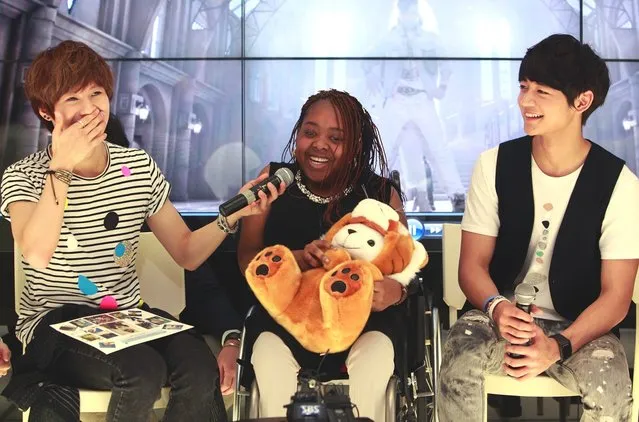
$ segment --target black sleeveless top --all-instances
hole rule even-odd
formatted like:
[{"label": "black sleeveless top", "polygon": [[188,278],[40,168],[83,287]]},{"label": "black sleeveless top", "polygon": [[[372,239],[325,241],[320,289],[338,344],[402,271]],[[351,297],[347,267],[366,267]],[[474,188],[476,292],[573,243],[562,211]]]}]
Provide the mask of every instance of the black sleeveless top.
[{"label": "black sleeveless top", "polygon": [[[324,217],[328,204],[319,204],[312,201],[300,190],[295,181],[287,189],[272,205],[266,223],[264,233],[264,247],[281,244],[292,250],[303,249],[305,245],[319,238],[329,230],[333,223],[346,214],[352,211],[360,201],[368,197],[390,204],[392,182],[388,178],[384,184],[384,179],[378,175],[369,173],[361,179],[349,194],[339,200],[339,205],[335,214],[330,217],[332,222],[326,222]],[[287,167],[295,174],[299,170],[297,165],[282,163],[270,163],[270,175],[274,174],[279,168]]]}]

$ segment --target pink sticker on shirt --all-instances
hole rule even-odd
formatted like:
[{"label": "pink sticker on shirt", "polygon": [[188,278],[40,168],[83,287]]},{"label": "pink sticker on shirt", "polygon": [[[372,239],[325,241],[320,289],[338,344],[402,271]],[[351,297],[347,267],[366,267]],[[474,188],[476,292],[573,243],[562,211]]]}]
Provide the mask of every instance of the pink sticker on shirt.
[{"label": "pink sticker on shirt", "polygon": [[122,166],[121,169],[122,174],[126,177],[130,176],[132,172],[131,173],[131,169],[126,166]]},{"label": "pink sticker on shirt", "polygon": [[100,304],[100,309],[107,310],[117,310],[118,308],[117,301],[111,296],[107,296],[102,299],[102,300]]}]

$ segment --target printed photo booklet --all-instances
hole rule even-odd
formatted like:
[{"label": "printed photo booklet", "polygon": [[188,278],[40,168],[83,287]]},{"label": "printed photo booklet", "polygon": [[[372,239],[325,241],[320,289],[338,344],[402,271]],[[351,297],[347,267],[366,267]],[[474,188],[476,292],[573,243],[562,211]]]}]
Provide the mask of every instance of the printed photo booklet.
[{"label": "printed photo booklet", "polygon": [[90,345],[107,354],[135,345],[171,335],[192,328],[190,325],[168,319],[140,309],[128,309],[79,318],[62,323],[52,324],[51,327],[75,339]]}]

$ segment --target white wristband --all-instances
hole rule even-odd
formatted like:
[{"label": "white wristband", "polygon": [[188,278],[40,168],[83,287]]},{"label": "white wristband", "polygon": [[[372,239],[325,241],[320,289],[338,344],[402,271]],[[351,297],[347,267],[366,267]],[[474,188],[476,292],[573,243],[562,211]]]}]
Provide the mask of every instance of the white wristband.
[{"label": "white wristband", "polygon": [[491,302],[488,309],[488,314],[490,319],[493,320],[493,312],[498,303],[500,303],[504,301],[509,301],[507,298],[503,297],[498,297]]}]

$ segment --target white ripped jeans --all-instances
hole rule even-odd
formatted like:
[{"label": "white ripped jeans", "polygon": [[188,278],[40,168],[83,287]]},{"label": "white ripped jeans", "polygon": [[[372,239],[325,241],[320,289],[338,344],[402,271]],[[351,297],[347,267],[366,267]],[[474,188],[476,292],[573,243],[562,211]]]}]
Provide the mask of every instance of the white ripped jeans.
[{"label": "white ripped jeans", "polygon": [[[494,323],[485,313],[475,310],[465,313],[452,327],[444,346],[440,376],[438,403],[438,413],[440,422],[457,421],[473,422],[482,420],[484,402],[483,397],[483,377],[485,373],[504,374],[502,367],[506,341],[500,336]],[[562,364],[555,363],[545,373],[569,389],[581,392],[584,411],[580,422],[630,422],[632,401],[630,376],[626,356],[622,345],[615,335],[609,333],[592,341],[581,348]],[[536,319],[535,321],[547,335],[555,334],[566,328],[569,323],[564,322]]]}]

